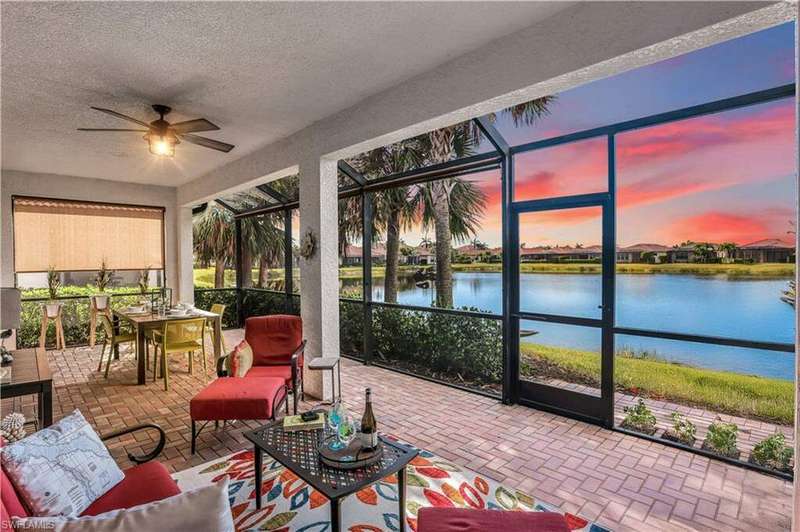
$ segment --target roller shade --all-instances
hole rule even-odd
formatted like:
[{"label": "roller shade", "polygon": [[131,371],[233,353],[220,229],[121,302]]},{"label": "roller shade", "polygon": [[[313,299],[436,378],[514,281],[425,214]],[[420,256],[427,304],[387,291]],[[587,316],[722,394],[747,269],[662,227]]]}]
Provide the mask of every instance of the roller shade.
[{"label": "roller shade", "polygon": [[76,271],[97,270],[104,259],[108,268],[113,270],[164,269],[163,236],[164,210],[160,208],[33,198],[16,197],[13,202],[14,218],[14,229],[15,273],[43,272],[52,267],[59,271]]}]

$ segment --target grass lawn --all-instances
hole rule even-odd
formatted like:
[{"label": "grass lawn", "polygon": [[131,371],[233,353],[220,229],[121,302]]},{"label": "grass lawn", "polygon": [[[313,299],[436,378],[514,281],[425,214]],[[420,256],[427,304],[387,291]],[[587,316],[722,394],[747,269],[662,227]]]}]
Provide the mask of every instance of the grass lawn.
[{"label": "grass lawn", "polygon": [[[617,356],[615,360],[615,382],[619,390],[658,399],[707,408],[717,412],[789,425],[793,423],[794,387],[791,381],[743,375],[730,372],[701,369],[654,359]],[[524,343],[521,346],[522,362],[521,373],[554,378],[590,385],[599,386],[600,358],[598,354],[584,351]]]}]

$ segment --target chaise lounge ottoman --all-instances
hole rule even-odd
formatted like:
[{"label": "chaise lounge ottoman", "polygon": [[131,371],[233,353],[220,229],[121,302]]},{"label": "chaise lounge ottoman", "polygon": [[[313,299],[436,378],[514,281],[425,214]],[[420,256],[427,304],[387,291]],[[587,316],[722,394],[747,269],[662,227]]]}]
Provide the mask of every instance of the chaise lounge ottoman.
[{"label": "chaise lounge ottoman", "polygon": [[[284,404],[288,415],[287,389],[284,378],[274,377],[222,377],[213,381],[193,397],[190,402],[190,411],[192,432],[191,445],[191,454],[195,453],[197,437],[209,421],[218,421],[261,419],[268,420],[274,419],[281,405]],[[197,422],[206,422],[197,430]]]},{"label": "chaise lounge ottoman", "polygon": [[487,510],[441,507],[423,507],[418,511],[417,532],[483,532],[493,530],[508,532],[571,532],[563,515],[557,513],[543,512],[510,511]]}]

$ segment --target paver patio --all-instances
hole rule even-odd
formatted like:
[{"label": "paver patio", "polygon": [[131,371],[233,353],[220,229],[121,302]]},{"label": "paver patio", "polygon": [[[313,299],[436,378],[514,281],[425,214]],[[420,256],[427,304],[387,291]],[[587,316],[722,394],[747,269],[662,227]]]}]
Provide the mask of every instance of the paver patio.
[{"label": "paver patio", "polygon": [[[581,422],[520,406],[505,406],[494,400],[390,371],[345,360],[342,373],[343,393],[346,405],[359,413],[363,407],[363,388],[371,386],[381,429],[560,507],[619,530],[785,530],[790,528],[791,486],[789,482]],[[49,352],[55,380],[55,420],[78,407],[100,432],[151,421],[165,428],[168,443],[160,459],[175,472],[249,446],[241,432],[257,426],[257,422],[237,423],[219,431],[206,429],[199,439],[197,455],[190,456],[189,400],[203,385],[201,370],[191,377],[174,361],[170,392],[164,392],[161,381],[135,386],[135,366],[129,353],[113,366],[108,381],[96,371],[99,349],[76,348]],[[139,434],[111,443],[112,453],[121,464],[126,464],[126,452],[149,448],[152,436]],[[229,347],[243,335],[242,330],[226,331]],[[7,400],[2,405],[5,412],[10,408]]]}]

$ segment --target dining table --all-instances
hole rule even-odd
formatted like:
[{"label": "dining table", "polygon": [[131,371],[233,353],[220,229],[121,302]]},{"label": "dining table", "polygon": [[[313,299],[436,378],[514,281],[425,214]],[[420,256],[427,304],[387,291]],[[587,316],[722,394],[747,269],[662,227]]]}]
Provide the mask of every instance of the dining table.
[{"label": "dining table", "polygon": [[146,359],[145,355],[146,345],[146,333],[150,330],[163,328],[165,322],[204,317],[213,323],[213,335],[214,363],[212,367],[216,367],[216,361],[222,354],[222,315],[195,308],[191,308],[184,313],[173,313],[169,311],[162,313],[149,310],[137,312],[128,308],[123,307],[112,310],[114,331],[118,333],[122,321],[127,321],[132,325],[136,339],[135,346],[137,357],[137,384],[142,385],[146,383]]}]

